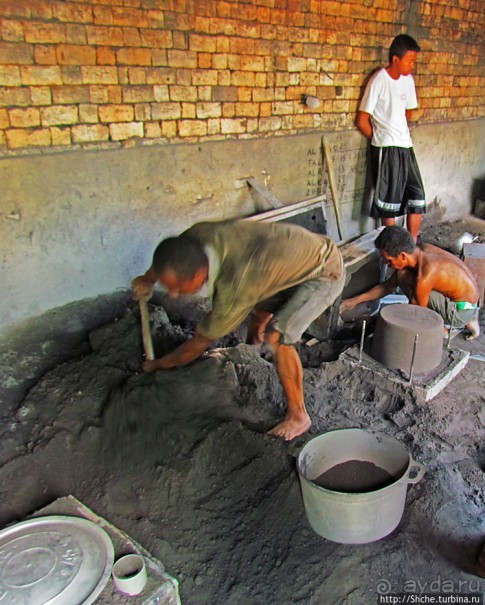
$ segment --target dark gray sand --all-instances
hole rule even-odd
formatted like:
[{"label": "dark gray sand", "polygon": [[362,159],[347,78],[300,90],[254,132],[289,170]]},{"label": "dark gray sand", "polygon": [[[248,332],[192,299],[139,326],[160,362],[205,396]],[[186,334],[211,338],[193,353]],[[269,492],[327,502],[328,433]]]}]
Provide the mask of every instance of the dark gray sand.
[{"label": "dark gray sand", "polygon": [[317,477],[312,482],[328,490],[346,493],[366,493],[378,490],[388,486],[395,482],[399,478],[392,475],[384,469],[369,461],[361,460],[350,460],[333,466]]},{"label": "dark gray sand", "polygon": [[[485,378],[483,362],[475,359],[434,399],[426,403],[415,400],[406,389],[377,384],[337,359],[338,345],[299,346],[305,367],[304,382],[307,405],[313,424],[308,434],[290,444],[264,434],[284,412],[282,392],[273,367],[266,354],[243,344],[244,330],[232,335],[189,367],[148,375],[141,374],[142,348],[137,305],[128,302],[120,319],[95,329],[65,360],[46,366],[41,347],[2,353],[2,383],[7,403],[3,405],[0,444],[0,526],[17,521],[60,496],[72,494],[97,513],[133,537],[165,565],[167,572],[179,579],[182,602],[188,605],[375,605],[379,593],[469,593],[483,590],[483,581],[473,574],[474,559],[485,538]],[[409,486],[403,520],[392,534],[378,542],[357,546],[335,544],[316,535],[307,523],[294,459],[310,436],[345,427],[371,428],[391,435],[405,445],[412,457],[428,468],[423,481]],[[165,311],[152,305],[150,309],[158,355],[182,341],[193,329],[198,311],[189,305]],[[452,347],[484,354],[484,312],[480,339],[467,343],[461,333],[452,340]]]}]

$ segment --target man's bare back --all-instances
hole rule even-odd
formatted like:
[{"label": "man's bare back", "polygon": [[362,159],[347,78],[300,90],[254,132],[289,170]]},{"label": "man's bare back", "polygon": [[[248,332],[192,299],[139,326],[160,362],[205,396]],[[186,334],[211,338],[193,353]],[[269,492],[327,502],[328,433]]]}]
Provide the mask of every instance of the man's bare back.
[{"label": "man's bare back", "polygon": [[419,252],[417,256],[417,263],[415,267],[403,269],[412,271],[416,273],[415,292],[416,303],[426,307],[430,291],[434,290],[439,292],[454,302],[462,301],[477,304],[479,296],[478,286],[473,275],[465,264],[454,255],[431,244],[417,245]]}]

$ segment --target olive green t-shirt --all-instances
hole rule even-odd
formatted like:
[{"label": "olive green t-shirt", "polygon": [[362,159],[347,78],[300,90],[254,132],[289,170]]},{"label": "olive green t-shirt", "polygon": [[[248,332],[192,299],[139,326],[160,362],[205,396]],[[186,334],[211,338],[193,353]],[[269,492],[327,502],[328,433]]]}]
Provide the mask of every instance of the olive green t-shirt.
[{"label": "olive green t-shirt", "polygon": [[335,281],[341,278],[344,270],[343,260],[337,245],[328,237],[313,233],[299,226],[281,223],[263,223],[239,220],[220,222],[205,222],[196,224],[185,232],[215,253],[218,263],[212,286],[211,299],[212,310],[198,324],[198,331],[206,337],[215,340],[229,333],[242,323],[257,303],[270,297],[283,290],[316,278],[324,278]]}]

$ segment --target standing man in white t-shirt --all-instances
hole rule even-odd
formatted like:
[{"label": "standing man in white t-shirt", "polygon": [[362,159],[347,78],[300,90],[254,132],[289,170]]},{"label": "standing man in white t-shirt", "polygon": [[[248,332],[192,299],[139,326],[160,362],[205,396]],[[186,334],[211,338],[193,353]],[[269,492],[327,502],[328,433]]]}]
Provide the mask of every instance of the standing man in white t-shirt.
[{"label": "standing man in white t-shirt", "polygon": [[384,226],[395,225],[395,217],[406,215],[407,228],[416,243],[423,215],[426,211],[424,187],[414,152],[408,124],[412,110],[418,107],[414,80],[412,74],[420,47],[413,38],[405,34],[400,34],[394,39],[389,49],[389,65],[377,71],[370,79],[367,86],[357,114],[356,125],[362,134],[371,141],[371,159],[375,190],[371,214],[372,218],[380,218]]}]

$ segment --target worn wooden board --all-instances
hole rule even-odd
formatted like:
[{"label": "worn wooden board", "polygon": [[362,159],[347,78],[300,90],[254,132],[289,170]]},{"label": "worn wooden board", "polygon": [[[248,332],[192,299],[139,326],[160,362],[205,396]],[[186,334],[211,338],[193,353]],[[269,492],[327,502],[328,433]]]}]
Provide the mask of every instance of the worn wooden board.
[{"label": "worn wooden board", "polygon": [[316,197],[291,204],[246,217],[246,220],[265,222],[272,222],[277,221],[293,223],[304,227],[313,232],[323,234],[327,234],[327,222],[325,208],[325,196],[321,195]]},{"label": "worn wooden board", "polygon": [[374,227],[374,221],[369,218],[369,214],[373,191],[372,180],[368,166],[368,141],[356,130],[331,133],[327,133],[322,136],[322,145],[324,159],[322,167],[323,174],[322,183],[323,192],[327,198],[327,212],[330,220],[335,217],[335,221],[341,223],[345,238],[367,232]]},{"label": "worn wooden board", "polygon": [[338,233],[341,240],[344,239],[344,233],[340,211],[340,205],[339,201],[340,197],[336,188],[336,184],[333,171],[333,162],[329,144],[324,142],[324,158],[328,176],[332,201],[334,210]]},{"label": "worn wooden board", "polygon": [[352,274],[374,257],[378,257],[378,252],[375,246],[375,240],[384,227],[379,228],[371,231],[355,239],[345,242],[340,242],[339,247],[343,257],[345,266],[348,273]]},{"label": "worn wooden board", "polygon": [[263,184],[258,181],[253,177],[247,177],[247,185],[251,188],[251,192],[256,191],[266,203],[268,205],[273,208],[281,208],[284,204],[272,194]]}]

